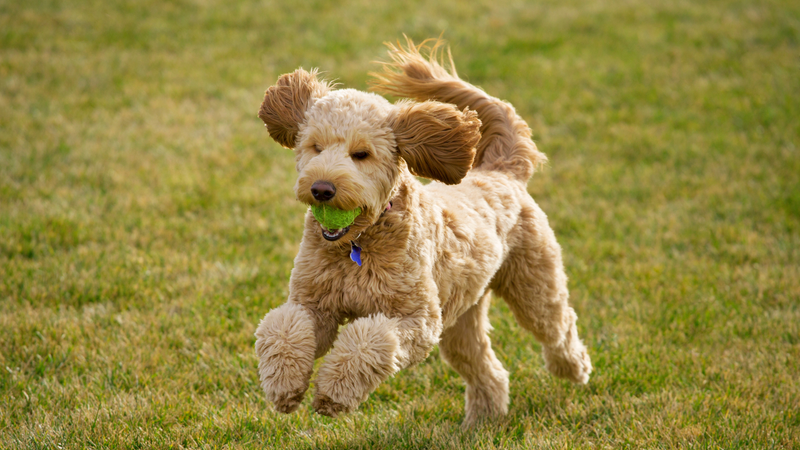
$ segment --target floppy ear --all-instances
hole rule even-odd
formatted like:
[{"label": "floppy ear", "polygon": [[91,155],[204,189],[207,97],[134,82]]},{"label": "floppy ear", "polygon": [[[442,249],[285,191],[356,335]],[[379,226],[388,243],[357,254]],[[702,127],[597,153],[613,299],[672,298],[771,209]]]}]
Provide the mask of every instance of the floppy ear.
[{"label": "floppy ear", "polygon": [[328,83],[319,81],[316,77],[317,72],[315,68],[310,73],[302,69],[298,69],[292,73],[281,75],[276,84],[267,90],[258,115],[265,123],[271,137],[282,146],[294,149],[300,124],[304,123],[306,111],[312,106],[315,100],[325,96],[330,90]]},{"label": "floppy ear", "polygon": [[461,112],[453,105],[432,101],[418,103],[405,101],[397,103],[389,117],[389,124],[394,132],[399,154],[406,162],[411,172],[416,175],[441,181],[447,184],[458,184],[471,168],[476,152],[475,148],[480,138],[480,122],[476,112],[466,108]]}]

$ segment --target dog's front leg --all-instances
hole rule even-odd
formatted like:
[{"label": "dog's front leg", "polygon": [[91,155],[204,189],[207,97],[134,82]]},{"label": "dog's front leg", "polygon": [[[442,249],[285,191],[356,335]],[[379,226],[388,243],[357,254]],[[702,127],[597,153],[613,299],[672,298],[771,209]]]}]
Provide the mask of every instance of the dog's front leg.
[{"label": "dog's front leg", "polygon": [[314,359],[326,353],[335,337],[338,325],[334,318],[321,315],[301,305],[290,301],[266,314],[256,330],[256,352],[259,359],[259,375],[262,387],[268,400],[273,402],[277,411],[290,414],[298,408],[309,385]]},{"label": "dog's front leg", "polygon": [[316,381],[317,390],[312,405],[318,413],[333,417],[354,411],[379,384],[399,370],[424,359],[433,347],[442,328],[438,317],[423,317],[389,318],[379,313],[371,316],[357,319],[344,328],[335,343],[333,349],[320,368]]}]

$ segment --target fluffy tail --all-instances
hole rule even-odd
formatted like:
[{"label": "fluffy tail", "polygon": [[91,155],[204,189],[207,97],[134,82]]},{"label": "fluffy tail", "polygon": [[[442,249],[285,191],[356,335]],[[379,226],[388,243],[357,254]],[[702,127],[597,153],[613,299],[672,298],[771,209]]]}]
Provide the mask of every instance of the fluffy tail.
[{"label": "fluffy tail", "polygon": [[445,69],[441,62],[441,50],[446,47],[442,40],[433,40],[432,45],[426,45],[432,40],[427,40],[417,46],[406,36],[406,46],[387,43],[392,61],[383,63],[384,69],[383,73],[373,73],[372,89],[387,94],[415,99],[419,101],[432,100],[455,104],[461,109],[469,108],[478,112],[478,116],[482,122],[481,136],[472,168],[506,172],[523,182],[528,180],[536,168],[546,162],[546,156],[538,151],[531,137],[531,131],[523,119],[518,116],[510,104],[490,96],[481,89],[459,79],[448,47],[447,53],[450,70]]}]

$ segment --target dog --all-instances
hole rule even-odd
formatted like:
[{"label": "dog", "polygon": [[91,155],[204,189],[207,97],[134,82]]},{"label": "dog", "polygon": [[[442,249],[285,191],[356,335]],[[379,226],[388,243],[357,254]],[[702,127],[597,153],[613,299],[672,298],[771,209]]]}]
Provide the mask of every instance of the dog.
[{"label": "dog", "polygon": [[[492,293],[506,301],[517,322],[542,344],[545,366],[553,375],[586,384],[593,366],[576,329],[577,315],[569,304],[567,282],[559,245],[544,213],[526,191],[526,182],[546,159],[531,139],[531,130],[511,105],[458,78],[451,54],[441,40],[430,40],[417,45],[407,37],[405,44],[388,44],[391,61],[385,62],[381,73],[373,73],[373,91],[405,98],[393,104],[376,93],[337,88],[318,78],[317,72],[300,69],[282,76],[267,90],[259,114],[271,137],[281,146],[294,150],[298,175],[294,190],[298,200],[312,207],[326,205],[345,211],[361,210],[352,225],[334,230],[322,226],[309,209],[300,248],[294,262],[287,303],[267,313],[255,332],[260,386],[277,411],[288,414],[298,408],[309,385],[315,359],[327,355],[319,368],[312,405],[317,413],[333,417],[354,411],[379,384],[403,368],[421,362],[438,343],[441,355],[466,382],[464,426],[508,413],[509,376],[490,347],[488,313]],[[434,180],[425,186],[416,177]]]}]

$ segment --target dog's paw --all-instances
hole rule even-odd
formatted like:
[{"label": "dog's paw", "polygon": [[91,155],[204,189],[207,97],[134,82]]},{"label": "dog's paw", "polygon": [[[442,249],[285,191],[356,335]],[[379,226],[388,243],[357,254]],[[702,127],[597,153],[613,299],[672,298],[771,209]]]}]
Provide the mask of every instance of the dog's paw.
[{"label": "dog's paw", "polygon": [[326,395],[318,393],[315,397],[312,404],[313,407],[317,413],[330,417],[335,418],[341,414],[345,414],[351,412],[347,406],[336,402]]},{"label": "dog's paw", "polygon": [[302,388],[280,394],[273,395],[273,402],[276,411],[286,414],[296,411],[300,405],[304,397],[306,389]]},{"label": "dog's paw", "polygon": [[592,367],[591,361],[587,351],[583,350],[582,354],[573,377],[573,381],[579,384],[586,384],[588,381],[593,368]]},{"label": "dog's paw", "polygon": [[572,351],[553,351],[545,347],[544,355],[546,368],[552,373],[558,377],[567,379],[577,384],[586,384],[592,371],[592,366],[590,358],[585,348],[582,346]]}]

